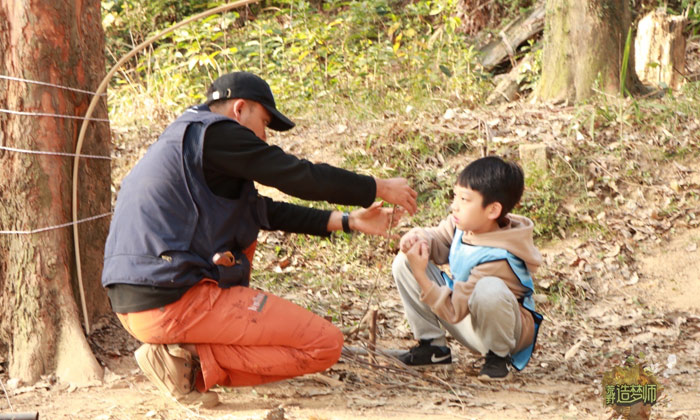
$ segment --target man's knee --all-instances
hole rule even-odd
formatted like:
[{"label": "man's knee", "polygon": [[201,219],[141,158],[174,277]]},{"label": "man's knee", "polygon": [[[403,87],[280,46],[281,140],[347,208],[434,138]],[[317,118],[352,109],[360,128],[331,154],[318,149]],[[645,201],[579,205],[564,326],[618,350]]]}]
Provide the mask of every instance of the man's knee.
[{"label": "man's knee", "polygon": [[324,344],[317,354],[318,358],[327,364],[322,370],[324,370],[334,365],[339,359],[341,355],[344,342],[344,335],[336,326],[331,324],[331,328],[328,328],[323,334],[325,335],[324,340]]}]

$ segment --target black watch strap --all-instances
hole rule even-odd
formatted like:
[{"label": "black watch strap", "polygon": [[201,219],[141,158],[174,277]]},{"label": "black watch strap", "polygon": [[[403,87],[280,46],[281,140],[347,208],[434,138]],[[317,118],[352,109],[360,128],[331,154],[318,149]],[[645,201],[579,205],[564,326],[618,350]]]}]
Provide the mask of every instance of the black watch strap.
[{"label": "black watch strap", "polygon": [[344,232],[346,233],[350,233],[353,231],[350,229],[349,222],[349,213],[347,212],[343,212],[342,217],[342,227]]}]

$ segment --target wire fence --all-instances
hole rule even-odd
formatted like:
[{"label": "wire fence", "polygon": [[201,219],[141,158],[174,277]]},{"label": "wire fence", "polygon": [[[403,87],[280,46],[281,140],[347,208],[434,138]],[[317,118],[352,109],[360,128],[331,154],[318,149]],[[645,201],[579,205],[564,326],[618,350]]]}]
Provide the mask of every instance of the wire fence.
[{"label": "wire fence", "polygon": [[49,155],[71,157],[76,157],[98,159],[110,160],[114,159],[110,156],[92,155],[79,154],[79,155],[74,153],[42,151],[23,149],[4,146],[0,146],[0,150],[10,151],[12,152],[28,154]]},{"label": "wire fence", "polygon": [[[109,212],[75,221],[57,225],[27,230],[0,230],[0,235],[30,235],[63,228],[72,226],[86,222],[95,220],[110,216],[114,212]],[[92,155],[50,151],[32,150],[12,147],[0,145],[0,150],[16,153],[67,157],[112,160],[111,156]],[[87,118],[79,116],[39,112],[19,111],[0,108],[0,113],[24,116],[61,118],[102,122],[109,122],[109,119],[101,118]],[[92,95],[96,95],[95,92],[44,82],[3,75],[0,75],[0,79],[52,87],[65,90]]]},{"label": "wire fence", "polygon": [[62,228],[67,227],[94,220],[109,216],[113,214],[111,210],[110,212],[104,213],[100,215],[93,216],[86,218],[73,222],[64,223],[59,225],[45,227],[36,229],[28,230],[0,230],[0,234],[9,235],[29,235],[43,232]]},{"label": "wire fence", "polygon": [[[69,87],[64,86],[56,84],[45,82],[32,80],[16,77],[4,75],[0,75],[0,79],[27,83],[28,84],[34,84],[52,87],[86,94],[95,95],[96,93],[91,91]],[[102,96],[106,96],[106,92],[100,95]]]}]

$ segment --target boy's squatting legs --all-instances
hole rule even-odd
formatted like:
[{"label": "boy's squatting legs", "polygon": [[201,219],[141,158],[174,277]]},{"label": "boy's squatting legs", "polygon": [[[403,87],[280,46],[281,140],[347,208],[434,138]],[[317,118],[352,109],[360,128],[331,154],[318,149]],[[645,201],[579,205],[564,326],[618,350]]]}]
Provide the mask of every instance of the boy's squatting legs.
[{"label": "boy's squatting legs", "polygon": [[[416,339],[430,339],[435,346],[445,345],[445,333],[441,326],[446,330],[459,342],[474,352],[485,354],[490,350],[504,358],[514,350],[522,329],[519,305],[515,297],[501,279],[494,277],[483,278],[477,284],[469,300],[470,315],[456,324],[450,324],[437,317],[426,304],[420,301],[421,291],[412,273],[405,254],[399,252],[393,263],[392,272],[403,303],[407,319]],[[429,263],[426,272],[429,279],[440,285],[446,285],[439,269],[434,263]]]},{"label": "boy's squatting legs", "polygon": [[[414,277],[405,254],[400,251],[393,261],[392,272],[401,298],[408,323],[416,339],[431,340],[433,345],[440,346],[446,345],[445,330],[449,331],[458,341],[466,346],[472,351],[483,354],[487,351],[472,329],[469,317],[457,324],[449,324],[436,316],[431,310],[429,306],[420,300],[421,290]],[[438,267],[429,261],[426,272],[430,280],[440,285],[445,284]]]},{"label": "boy's squatting legs", "polygon": [[477,335],[485,344],[485,348],[502,357],[512,354],[515,350],[522,331],[522,322],[519,303],[504,281],[496,277],[484,277],[478,281],[469,300],[469,306],[472,325]]}]

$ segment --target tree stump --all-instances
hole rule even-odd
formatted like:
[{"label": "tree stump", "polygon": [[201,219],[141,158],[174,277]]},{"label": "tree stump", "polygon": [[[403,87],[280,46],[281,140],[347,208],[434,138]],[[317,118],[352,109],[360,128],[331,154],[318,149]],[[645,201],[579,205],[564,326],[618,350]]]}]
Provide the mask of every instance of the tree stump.
[{"label": "tree stump", "polygon": [[686,21],[685,16],[669,16],[664,9],[657,9],[644,17],[640,20],[635,41],[635,47],[636,57],[635,70],[640,80],[647,85],[677,89],[683,84],[686,60],[685,54],[686,42],[683,31]]}]

